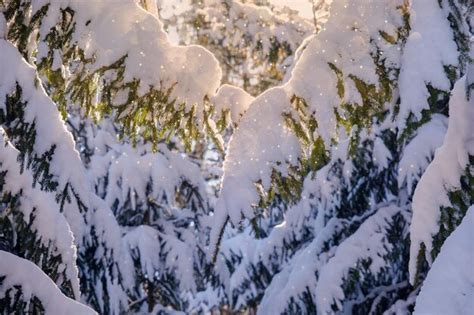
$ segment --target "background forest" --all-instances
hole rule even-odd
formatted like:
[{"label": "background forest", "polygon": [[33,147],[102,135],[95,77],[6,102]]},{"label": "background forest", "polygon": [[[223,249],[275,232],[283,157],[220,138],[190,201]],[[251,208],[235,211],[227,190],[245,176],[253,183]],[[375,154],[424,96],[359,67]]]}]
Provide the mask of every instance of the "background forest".
[{"label": "background forest", "polygon": [[0,314],[307,314],[469,314],[474,308],[474,3],[470,0],[313,0],[308,3],[311,12],[299,12],[266,0],[0,0],[0,265]]}]

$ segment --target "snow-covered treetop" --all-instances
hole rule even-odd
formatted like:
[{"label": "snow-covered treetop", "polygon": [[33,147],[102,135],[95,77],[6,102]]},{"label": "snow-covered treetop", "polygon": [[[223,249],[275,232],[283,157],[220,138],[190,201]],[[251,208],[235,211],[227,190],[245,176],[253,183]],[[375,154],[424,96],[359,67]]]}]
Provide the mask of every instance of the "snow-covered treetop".
[{"label": "snow-covered treetop", "polygon": [[95,3],[93,7],[86,2],[72,0],[56,1],[44,0],[36,1],[3,1],[2,9],[9,24],[5,33],[8,40],[15,42],[20,51],[30,60],[37,64],[40,73],[45,79],[45,85],[52,89],[52,98],[63,107],[70,101],[83,106],[87,112],[101,116],[107,112],[114,111],[118,120],[122,122],[126,131],[133,135],[140,133],[140,127],[144,128],[150,138],[157,142],[158,132],[174,132],[186,120],[196,120],[202,122],[205,98],[214,94],[220,85],[221,71],[218,62],[211,53],[199,46],[175,46],[170,43],[160,21],[134,2],[106,0]]},{"label": "snow-covered treetop", "polygon": [[[233,224],[237,224],[244,218],[253,218],[261,201],[274,193],[271,189],[276,182],[286,182],[290,187],[291,195],[299,195],[302,171],[308,160],[317,170],[327,162],[329,154],[337,154],[337,159],[347,160],[357,145],[367,138],[374,138],[374,160],[381,170],[386,166],[391,157],[382,140],[369,135],[378,132],[373,123],[385,124],[382,128],[399,128],[402,135],[406,125],[390,122],[386,114],[403,121],[419,121],[422,110],[428,108],[413,99],[423,97],[424,105],[432,95],[427,92],[415,97],[416,91],[425,91],[431,86],[444,93],[449,93],[453,73],[448,69],[458,64],[459,55],[447,17],[449,9],[449,4],[430,3],[425,11],[424,1],[341,1],[331,3],[328,21],[324,24],[321,32],[309,38],[300,54],[288,80],[283,86],[268,90],[256,98],[244,116],[229,145],[224,170],[221,193],[216,209],[218,221],[223,225],[229,217]],[[414,68],[413,59],[418,60],[419,55],[426,55],[426,71],[415,74],[417,79],[413,82],[410,73]],[[430,29],[434,22],[442,38],[430,39],[435,34]],[[426,148],[426,157],[434,149],[433,145]],[[406,180],[406,174],[399,179],[401,184]],[[220,234],[214,231],[213,240],[217,239]],[[411,181],[416,179],[418,175],[411,174]],[[418,41],[434,43],[418,45]],[[403,104],[397,103],[400,96]]]},{"label": "snow-covered treetop", "polygon": [[261,196],[255,187],[256,182],[260,184],[265,192],[270,189],[275,171],[285,177],[304,159],[317,159],[325,155],[325,147],[329,148],[332,142],[347,138],[354,126],[362,127],[372,121],[372,117],[384,110],[391,101],[392,83],[399,65],[400,45],[406,32],[405,7],[403,1],[370,1],[335,1],[330,8],[330,18],[319,34],[311,38],[293,70],[291,78],[284,86],[271,89],[256,98],[242,119],[239,127],[230,143],[225,163],[221,194],[216,210],[219,222],[223,224],[229,214],[232,223],[238,224],[243,217],[251,218],[255,215],[253,207],[258,204]]},{"label": "snow-covered treetop", "polygon": [[[170,95],[171,99],[176,99],[177,103],[186,102],[188,109],[195,104],[202,105],[204,96],[214,94],[219,85],[220,75],[220,69],[216,59],[204,48],[197,46],[175,46],[170,43],[160,21],[130,1],[101,1],[92,6],[82,1],[32,1],[32,14],[36,13],[48,4],[48,10],[40,28],[40,38],[45,38],[51,28],[55,26],[60,20],[60,12],[69,8],[74,11],[75,30],[71,39],[73,44],[83,51],[85,60],[93,57],[93,62],[86,66],[88,71],[94,72],[103,67],[109,66],[126,56],[123,78],[125,84],[136,80],[140,81],[136,91],[142,96],[152,88],[158,90],[166,90],[174,86],[173,90]],[[37,59],[41,59],[49,52],[47,47],[39,46]]]}]

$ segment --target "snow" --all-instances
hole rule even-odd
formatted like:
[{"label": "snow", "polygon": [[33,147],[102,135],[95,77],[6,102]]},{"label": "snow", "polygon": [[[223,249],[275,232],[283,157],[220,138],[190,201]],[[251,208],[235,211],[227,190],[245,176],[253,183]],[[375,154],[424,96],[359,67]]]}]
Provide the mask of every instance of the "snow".
[{"label": "snow", "polygon": [[[318,124],[317,136],[321,137],[329,149],[332,140],[336,140],[345,134],[336,124],[335,109],[344,114],[340,106],[341,102],[360,102],[360,97],[348,82],[352,82],[351,75],[369,83],[379,85],[372,53],[377,46],[385,57],[384,62],[386,67],[393,68],[399,64],[399,51],[397,45],[390,45],[378,34],[382,30],[389,34],[394,34],[397,27],[402,27],[402,19],[398,7],[403,1],[391,1],[382,4],[376,1],[362,1],[336,1],[332,5],[329,13],[331,17],[320,32],[308,42],[292,72],[291,77],[285,85],[268,90],[255,99],[241,121],[230,142],[225,162],[221,193],[216,206],[216,225],[213,229],[211,239],[211,250],[213,250],[221,229],[229,215],[232,224],[238,224],[243,217],[251,218],[255,215],[252,207],[258,203],[259,197],[254,184],[260,180],[265,190],[270,187],[271,174],[274,168],[286,176],[288,166],[297,164],[302,152],[297,139],[286,127],[282,114],[291,110],[290,98],[295,95],[304,99],[309,104],[309,112],[315,117]],[[333,64],[342,71],[345,84],[349,88],[341,100],[337,86],[337,76],[328,64]],[[370,24],[365,17],[371,16]],[[389,156],[380,156],[387,160]],[[387,152],[378,151],[383,154]]]},{"label": "snow", "polygon": [[135,228],[123,236],[124,244],[131,249],[137,249],[143,274],[149,279],[153,279],[155,275],[155,271],[159,269],[159,264],[160,244],[158,239],[159,235],[158,231],[151,227],[143,225]]},{"label": "snow", "polygon": [[109,121],[103,121],[97,129],[90,125],[90,133],[87,139],[88,144],[93,150],[88,167],[88,174],[99,189],[104,195],[104,199],[109,208],[121,208],[131,206],[132,210],[137,210],[137,205],[148,203],[150,199],[161,205],[175,206],[175,195],[185,181],[193,187],[203,196],[205,195],[205,187],[199,166],[191,161],[188,157],[176,151],[169,150],[165,144],[158,144],[158,152],[153,152],[151,144],[141,144],[135,147],[130,143],[118,139],[113,126]]},{"label": "snow", "polygon": [[180,290],[184,292],[195,292],[196,290],[194,271],[193,247],[190,245],[197,245],[190,242],[182,241],[170,234],[171,231],[161,232],[150,226],[142,225],[130,229],[124,236],[123,241],[131,256],[136,258],[139,262],[141,271],[148,279],[153,279],[157,276],[161,278],[166,278],[165,273],[180,276],[175,280],[179,281]]},{"label": "snow", "polygon": [[[22,88],[22,99],[26,104],[24,122],[33,124],[36,130],[36,136],[34,140],[33,152],[36,156],[40,157],[55,145],[55,149],[50,162],[50,172],[53,176],[53,180],[58,182],[59,192],[65,189],[69,182],[75,191],[80,195],[84,203],[88,204],[87,187],[87,182],[83,175],[83,167],[72,136],[67,130],[56,106],[47,95],[41,84],[37,85],[35,69],[24,60],[16,48],[7,41],[0,39],[0,51],[2,51],[2,58],[0,58],[0,94],[0,109],[6,111],[4,98],[15,90],[16,83]],[[66,205],[65,214],[76,238],[81,240],[85,232],[85,223],[80,209],[73,205]]]},{"label": "snow", "polygon": [[322,252],[323,246],[331,237],[345,227],[345,220],[340,220],[333,217],[327,224],[324,229],[320,230],[317,235],[306,247],[301,249],[292,257],[281,271],[274,275],[272,281],[266,290],[258,310],[258,314],[283,314],[291,298],[297,299],[304,291],[308,290],[311,294],[312,298],[315,299],[315,294],[314,290],[317,284],[317,277],[318,271],[334,253],[334,248]]},{"label": "snow", "polygon": [[[176,151],[172,151],[164,144],[158,144],[158,152],[153,152],[150,144],[139,143],[136,147],[126,141],[117,139],[113,124],[105,120],[98,126],[91,125],[87,140],[88,145],[94,149],[88,168],[88,174],[95,184],[98,192],[104,199],[107,209],[113,208],[116,216],[122,219],[130,212],[132,217],[143,215],[149,211],[149,225],[127,226],[136,224],[134,217],[120,228],[124,234],[122,241],[127,253],[125,257],[131,257],[138,262],[138,270],[133,270],[133,263],[127,264],[132,270],[121,268],[122,273],[129,272],[128,276],[135,279],[140,271],[150,279],[156,278],[165,279],[170,275],[180,275],[176,280],[179,284],[179,288],[184,292],[196,290],[195,270],[194,265],[196,261],[194,255],[200,244],[194,229],[188,226],[196,214],[190,209],[186,208],[188,204],[180,204],[176,200],[183,183],[190,185],[204,199],[202,207],[206,207],[205,202],[206,192],[200,168],[187,156]],[[124,285],[131,290],[139,290],[135,281]],[[114,238],[108,242],[113,244]],[[121,243],[119,239],[114,241]]]},{"label": "snow", "polygon": [[[50,254],[55,255],[59,255],[65,267],[65,274],[71,282],[74,294],[77,299],[80,295],[79,286],[78,271],[76,265],[76,248],[70,227],[64,216],[59,211],[59,207],[56,203],[53,194],[42,191],[37,187],[33,187],[33,179],[31,173],[27,170],[21,171],[20,166],[17,161],[18,151],[9,143],[5,141],[5,134],[4,129],[0,127],[0,163],[0,169],[7,172],[5,176],[5,182],[2,188],[2,193],[10,193],[13,195],[19,195],[19,210],[23,215],[23,219],[25,223],[30,224],[33,231],[37,233],[37,237],[40,243],[46,247],[50,248]],[[34,214],[34,221],[30,221],[30,214]]]},{"label": "snow", "polygon": [[[389,34],[393,34],[397,28],[403,25],[396,7],[402,3],[398,1],[390,1],[386,3],[362,1],[363,5],[357,1],[337,1],[332,4],[330,12],[331,17],[325,25],[322,31],[314,37],[302,54],[292,73],[290,83],[293,88],[293,93],[307,101],[318,123],[318,131],[325,143],[329,144],[331,139],[336,137],[337,126],[334,109],[339,107],[341,101],[360,104],[360,96],[349,77],[354,76],[368,83],[378,85],[378,78],[372,54],[374,49],[378,47],[385,57],[385,66],[389,68],[396,67],[399,63],[397,45],[389,45],[379,36],[379,31],[384,31]],[[338,96],[337,79],[329,63],[341,70],[344,78],[345,93],[342,99]],[[370,23],[365,19],[370,16]]]},{"label": "snow", "polygon": [[[142,289],[141,275],[167,283],[168,279],[175,279],[177,283],[169,285],[178,298],[187,293],[192,294],[196,291],[196,266],[199,262],[199,254],[205,244],[202,240],[195,224],[201,224],[200,220],[207,209],[206,189],[200,167],[189,155],[181,153],[177,148],[172,149],[166,143],[158,144],[158,152],[153,152],[151,144],[140,141],[134,146],[127,139],[118,139],[118,127],[109,118],[98,123],[77,118],[72,122],[76,130],[83,128],[82,140],[91,151],[90,160],[86,163],[88,175],[102,201],[101,213],[96,216],[98,221],[110,223],[110,217],[116,217],[122,225],[113,224],[105,230],[100,230],[96,233],[107,241],[108,247],[115,249],[111,253],[120,266],[119,271],[123,279],[123,290],[114,293],[115,305],[128,298],[124,292],[132,292],[133,300],[140,300],[146,296]],[[189,200],[182,200],[181,196],[182,184],[188,184],[194,193]],[[122,253],[115,251],[123,245]],[[108,286],[120,285],[115,282]],[[187,209],[194,205],[197,209]],[[118,235],[123,234],[122,240]],[[183,195],[187,197],[185,190]]]},{"label": "snow", "polygon": [[429,164],[434,154],[435,150],[441,146],[447,130],[448,120],[444,115],[434,114],[429,121],[416,130],[416,134],[405,147],[402,153],[402,156],[399,162],[398,179],[398,185],[400,188],[406,183],[408,191],[411,194],[418,180]]},{"label": "snow", "polygon": [[166,253],[165,265],[168,272],[172,273],[179,274],[179,286],[182,291],[187,291],[196,292],[196,284],[194,276],[194,260],[191,254],[193,251],[192,245],[196,246],[196,244],[192,244],[190,240],[195,237],[189,232],[190,239],[187,241],[182,241],[175,237],[170,235],[163,235],[163,249]]},{"label": "snow", "polygon": [[373,159],[374,163],[378,166],[379,171],[380,171],[388,167],[388,164],[392,157],[391,153],[385,145],[383,141],[380,137],[376,137],[374,141],[373,155]]},{"label": "snow", "polygon": [[[109,151],[105,156],[98,155],[92,156],[91,167],[91,172],[100,177],[101,173],[107,173],[109,181],[107,188],[105,200],[109,207],[112,207],[117,200],[119,202],[116,206],[121,207],[125,205],[127,200],[131,199],[132,205],[132,209],[136,209],[136,201],[146,202],[150,198],[154,198],[157,200],[168,199],[169,204],[173,201],[176,189],[178,190],[183,178],[191,179],[190,183],[199,188],[203,189],[202,184],[198,179],[199,171],[196,165],[188,162],[183,170],[179,168],[180,161],[186,162],[179,154],[168,152],[164,146],[160,146],[161,150],[168,153],[168,156],[162,154],[148,153],[143,154],[133,149],[131,145],[125,145],[120,152],[113,150]],[[147,191],[147,185],[151,182],[151,189]],[[192,176],[186,177],[187,173]]]},{"label": "snow", "polygon": [[332,304],[337,305],[338,309],[342,310],[342,302],[347,300],[342,289],[344,279],[346,279],[351,268],[357,268],[359,262],[369,258],[371,262],[369,268],[371,274],[377,276],[387,265],[386,255],[389,254],[393,244],[389,242],[386,232],[390,228],[391,222],[396,215],[405,211],[394,205],[378,209],[375,214],[365,220],[355,233],[345,240],[338,246],[334,255],[319,271],[319,277],[315,293],[317,310],[322,314],[332,314]]},{"label": "snow", "polygon": [[458,66],[458,50],[453,38],[453,34],[447,18],[448,10],[443,10],[437,1],[412,0],[409,11],[411,32],[403,49],[399,81],[401,102],[398,120],[398,128],[404,129],[406,120],[411,112],[419,121],[423,109],[429,109],[428,99],[429,93],[427,88],[428,84],[435,88],[448,92],[452,88],[443,66]]},{"label": "snow", "polygon": [[[453,3],[421,0],[334,0],[329,11],[321,10],[316,33],[303,40],[315,28],[310,20],[294,19],[290,9],[273,11],[247,2],[204,0],[200,12],[211,29],[201,29],[221,45],[270,52],[273,38],[289,45],[294,54],[275,66],[284,68],[282,86],[272,88],[255,98],[242,89],[227,84],[221,85],[221,70],[215,57],[202,47],[172,45],[158,17],[161,0],[104,1],[93,4],[79,0],[32,0],[32,13],[49,3],[48,14],[42,22],[37,47],[33,39],[28,45],[29,62],[34,65],[50,52],[53,57],[52,68],[64,71],[68,87],[72,78],[97,71],[126,55],[124,74],[111,106],[126,102],[129,90],[122,84],[140,80],[139,94],[174,87],[171,96],[179,107],[185,101],[187,110],[196,104],[198,123],[208,109],[214,110],[206,126],[215,132],[217,119],[228,114],[232,125],[220,139],[226,151],[220,195],[214,208],[214,199],[222,158],[205,140],[191,143],[196,152],[183,153],[182,143],[171,137],[170,142],[157,144],[158,153],[141,139],[120,138],[119,128],[108,115],[100,122],[82,118],[81,110],[71,105],[68,111],[71,135],[50,97],[51,91],[43,89],[35,68],[22,58],[16,47],[3,39],[9,26],[0,12],[0,109],[6,110],[3,100],[18,84],[22,87],[26,122],[35,124],[36,136],[29,161],[55,147],[49,170],[59,185],[56,197],[65,189],[73,194],[63,207],[39,184],[33,185],[34,167],[20,168],[18,145],[26,140],[12,137],[7,126],[0,127],[0,171],[7,171],[1,193],[19,194],[19,211],[51,255],[60,256],[64,272],[54,284],[36,265],[0,250],[0,275],[8,276],[0,288],[0,296],[16,285],[22,286],[26,299],[36,296],[45,304],[47,313],[89,313],[93,311],[62,295],[57,286],[66,279],[72,282],[74,297],[93,304],[100,313],[147,312],[146,285],[140,276],[170,285],[170,293],[159,292],[160,298],[152,313],[174,313],[166,295],[172,295],[180,309],[189,313],[238,312],[256,303],[259,315],[309,311],[316,306],[319,314],[350,313],[353,305],[372,303],[371,313],[387,307],[387,313],[408,314],[420,289],[408,285],[405,258],[408,233],[410,200],[414,189],[409,270],[413,281],[418,253],[422,242],[430,252],[433,235],[438,232],[442,208],[450,206],[448,191],[460,188],[460,175],[472,171],[468,156],[474,154],[474,91],[468,101],[465,86],[474,81],[469,75],[459,80],[451,94],[449,122],[443,114],[433,114],[406,138],[402,137],[407,121],[420,120],[422,111],[428,108],[428,85],[448,93],[451,85],[443,66],[457,66],[456,73],[464,71],[447,17]],[[414,309],[419,314],[467,313],[473,306],[472,244],[473,205],[459,227],[449,237],[431,266]],[[302,143],[286,125],[284,114],[296,114],[293,96],[305,99],[307,116],[315,118],[318,126],[311,139],[322,138],[330,162],[305,176],[300,200],[293,205],[277,199],[270,209],[259,209],[260,193],[255,184],[269,192],[275,172],[286,177],[314,148]],[[62,60],[64,51],[46,46],[45,37],[61,18],[61,10],[68,6],[75,10],[73,43],[93,59],[85,64]],[[385,117],[367,115],[368,125],[348,126],[337,119],[351,118],[345,107],[367,105],[356,80],[372,85],[380,94],[381,71],[392,81],[383,107]],[[222,243],[213,270],[204,257],[210,229],[210,252],[216,254],[218,243]],[[361,273],[354,293],[343,292],[354,268]],[[99,87],[116,82],[117,72],[109,70],[97,80]],[[256,239],[248,220],[256,217],[263,235]],[[356,157],[348,153],[356,131],[358,144]],[[410,25],[405,25],[402,6],[409,5]],[[80,297],[77,264],[86,289]],[[387,186],[375,187],[369,181],[387,179]],[[394,240],[390,229],[395,227],[403,239]],[[244,66],[258,64],[259,60],[247,59]],[[138,309],[128,310],[129,303],[141,303]],[[249,48],[242,34],[253,36]],[[407,42],[399,36],[411,29]],[[83,259],[76,261],[76,243]],[[229,14],[222,14],[224,5],[230,6]],[[386,40],[383,32],[397,41]],[[360,265],[369,262],[368,271]],[[231,36],[220,36],[233,29]],[[29,222],[31,212],[37,216]]]},{"label": "snow", "polygon": [[[123,263],[128,260],[122,256],[121,234],[112,212],[107,208],[102,200],[96,196],[78,152],[75,148],[75,143],[71,133],[67,130],[56,106],[47,95],[41,84],[38,83],[35,69],[24,60],[14,46],[6,41],[0,39],[0,50],[2,54],[0,61],[0,100],[14,91],[17,83],[22,88],[22,101],[26,102],[24,122],[34,123],[35,135],[32,155],[40,157],[54,146],[55,150],[49,162],[49,171],[52,176],[52,180],[58,183],[57,192],[67,192],[70,198],[62,206],[62,214],[60,214],[60,205],[55,201],[55,195],[41,194],[40,189],[45,189],[38,184],[33,187],[33,179],[26,177],[25,181],[13,180],[11,184],[17,184],[13,191],[18,191],[22,186],[25,198],[31,198],[30,194],[36,198],[32,202],[31,206],[37,206],[37,211],[44,214],[38,215],[32,226],[43,236],[44,243],[48,239],[57,239],[67,243],[57,247],[59,252],[64,251],[67,258],[66,262],[68,277],[73,280],[75,296],[79,296],[79,285],[77,277],[76,256],[74,240],[81,250],[90,244],[92,236],[89,229],[94,229],[98,236],[97,255],[97,262],[106,259],[122,257],[117,260],[117,266],[125,271],[128,267]],[[20,173],[19,165],[17,158],[20,152],[14,151],[10,168]],[[115,305],[119,310],[119,304],[125,301],[117,291],[110,299],[111,306],[118,299]],[[5,110],[5,103],[0,102],[0,108]],[[24,172],[23,176],[31,176],[30,172]],[[48,227],[55,221],[54,228]],[[115,286],[112,279],[108,284]],[[25,141],[21,138],[12,141]],[[101,246],[108,247],[109,251]]]},{"label": "snow", "polygon": [[0,297],[4,297],[7,289],[17,286],[21,287],[21,291],[23,296],[23,301],[29,302],[30,299],[34,297],[38,298],[42,305],[46,314],[54,315],[55,314],[68,314],[75,315],[98,314],[90,308],[65,296],[54,283],[41,269],[29,261],[16,256],[10,253],[0,250],[0,277],[6,277],[0,286]]},{"label": "snow", "polygon": [[414,315],[470,314],[474,308],[474,244],[472,241],[474,238],[474,206],[471,206],[464,217],[462,222],[450,236],[446,240],[441,248],[440,252],[429,271],[416,301]]},{"label": "snow", "polygon": [[[430,253],[432,249],[432,237],[439,232],[439,223],[442,207],[450,207],[451,203],[448,196],[448,191],[453,191],[460,188],[460,178],[469,164],[469,155],[474,155],[474,126],[472,122],[474,118],[474,98],[466,99],[466,75],[455,84],[449,104],[449,111],[450,115],[447,133],[442,146],[436,152],[433,160],[422,176],[414,192],[412,205],[413,211],[413,218],[410,230],[411,243],[409,268],[411,281],[414,281],[416,270],[416,261],[422,242],[426,247],[426,252]],[[426,255],[426,258],[431,265],[432,259],[431,255]],[[472,63],[470,71],[474,70]]]},{"label": "snow", "polygon": [[[243,216],[251,219],[254,215],[252,206],[258,203],[259,196],[253,184],[261,178],[264,189],[269,189],[271,180],[270,176],[272,168],[277,167],[274,163],[278,161],[293,157],[290,163],[294,164],[297,162],[299,147],[297,138],[287,129],[283,127],[284,123],[281,113],[286,108],[290,108],[289,97],[283,89],[275,88],[269,90],[256,99],[242,120],[229,146],[227,156],[224,165],[224,173],[221,192],[216,207],[215,215],[216,225],[222,225],[228,214],[233,224],[239,224]],[[253,117],[265,118],[269,123],[263,123]],[[211,244],[216,241],[217,234],[213,234]],[[286,172],[282,167],[281,171]]]},{"label": "snow", "polygon": [[[79,0],[60,0],[56,1],[43,0],[32,2],[32,13],[49,3],[48,13],[41,25],[40,36],[44,38],[52,26],[58,22],[60,9],[68,7],[75,11],[76,26],[73,35],[73,42],[83,49],[86,57],[95,56],[95,61],[83,66],[90,72],[111,64],[126,55],[124,78],[125,83],[135,79],[140,80],[139,93],[143,94],[151,89],[165,91],[172,87],[171,99],[176,99],[176,105],[185,102],[188,110],[195,104],[201,109],[204,104],[204,97],[213,95],[216,91],[220,84],[221,72],[217,59],[208,51],[200,46],[178,46],[171,44],[162,28],[162,24],[154,15],[147,12],[134,2],[109,0],[98,2],[91,6],[86,2]],[[46,55],[45,46],[40,46],[39,57]]]},{"label": "snow", "polygon": [[216,117],[219,118],[221,114],[224,110],[229,109],[230,113],[231,120],[234,124],[238,124],[242,115],[246,112],[250,104],[254,99],[253,97],[242,89],[237,87],[226,84],[223,84],[218,90],[215,96],[211,97],[211,101],[215,106]]}]

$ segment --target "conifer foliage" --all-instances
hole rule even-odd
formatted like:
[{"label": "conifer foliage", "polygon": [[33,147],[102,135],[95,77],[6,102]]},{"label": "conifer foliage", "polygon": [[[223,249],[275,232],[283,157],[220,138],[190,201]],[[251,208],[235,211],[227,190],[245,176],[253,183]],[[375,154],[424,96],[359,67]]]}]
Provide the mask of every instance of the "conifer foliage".
[{"label": "conifer foliage", "polygon": [[[184,11],[162,18],[163,1],[0,0],[0,313],[65,314],[179,314],[184,313],[337,314],[467,314],[473,307],[472,239],[474,195],[474,4],[468,0],[313,0],[314,20],[305,19],[290,9],[277,9],[266,1],[189,1]],[[172,44],[169,36],[178,36],[184,47]]]}]

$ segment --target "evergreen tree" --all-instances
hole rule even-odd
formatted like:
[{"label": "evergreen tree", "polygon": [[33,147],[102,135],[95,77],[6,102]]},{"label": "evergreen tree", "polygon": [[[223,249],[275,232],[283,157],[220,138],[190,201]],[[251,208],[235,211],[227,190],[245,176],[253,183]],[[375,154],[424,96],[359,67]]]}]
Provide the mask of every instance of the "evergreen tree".
[{"label": "evergreen tree", "polygon": [[[122,232],[107,201],[115,198],[96,191],[101,188],[99,183],[92,183],[61,117],[60,111],[79,142],[78,149],[87,157],[87,144],[76,133],[74,122],[86,115],[95,118],[112,117],[119,122],[120,132],[112,136],[126,133],[136,143],[139,136],[150,143],[147,147],[148,153],[156,150],[160,141],[175,135],[182,138],[187,149],[201,131],[205,96],[216,89],[220,76],[220,70],[214,58],[206,51],[198,47],[176,47],[169,44],[158,20],[145,12],[134,3],[107,1],[97,3],[93,10],[85,3],[78,1],[1,1],[1,35],[12,44],[10,48],[2,46],[2,56],[12,50],[19,56],[5,60],[1,87],[3,107],[2,122],[8,138],[18,150],[18,173],[32,172],[36,189],[55,194],[55,207],[67,218],[78,249],[77,267],[72,261],[70,268],[79,268],[82,297],[79,292],[78,279],[59,275],[67,271],[53,248],[54,243],[33,249],[35,229],[28,226],[17,231],[22,225],[11,225],[12,220],[30,222],[34,218],[23,218],[20,213],[5,222],[6,243],[18,233],[25,236],[30,248],[17,254],[38,264],[55,281],[70,297],[83,300],[102,313],[121,313],[129,308],[129,299],[135,298],[139,290],[134,273],[135,248],[123,247],[131,244],[130,238],[122,238]],[[175,181],[185,199],[180,206],[196,204],[195,189],[184,181]],[[170,258],[174,249],[168,240],[185,232],[173,233],[167,229],[160,246],[168,246],[169,255],[163,254],[160,259]],[[4,187],[6,202],[18,207],[17,190]],[[147,58],[158,71],[154,73],[143,71]],[[113,25],[119,25],[128,37],[114,30]],[[14,301],[23,298],[28,305],[28,298],[19,292]],[[7,281],[2,287],[3,292],[12,292]],[[18,64],[25,64],[19,74],[13,72]],[[181,165],[179,161],[165,161],[159,164]],[[173,268],[160,266],[160,271],[174,272]],[[23,245],[9,244],[9,252]],[[153,45],[147,39],[136,40],[147,33]],[[168,127],[162,127],[157,117],[161,117]],[[15,304],[13,309],[19,311],[24,304]],[[165,198],[160,191],[156,191],[156,198]],[[183,211],[179,218],[191,216]],[[177,153],[166,158],[181,158]],[[167,187],[173,195],[175,186]],[[157,51],[161,53],[161,58],[154,58]],[[194,72],[196,76],[194,82],[190,82]],[[180,177],[180,172],[169,174]],[[182,231],[186,225],[177,225]],[[198,74],[207,79],[197,79]],[[188,225],[190,219],[182,219]],[[119,38],[123,45],[117,46]],[[122,192],[130,192],[124,187]],[[205,202],[200,205],[205,210]]]},{"label": "evergreen tree", "polygon": [[202,279],[206,264],[203,245],[206,241],[201,231],[206,231],[206,223],[201,218],[206,215],[208,208],[207,194],[199,166],[172,148],[173,144],[166,145],[163,143],[158,145],[159,152],[153,152],[151,144],[140,142],[133,146],[125,139],[118,139],[117,129],[111,120],[105,119],[98,126],[89,120],[77,120],[71,122],[77,132],[76,138],[88,148],[84,154],[89,156],[86,165],[89,177],[95,184],[95,192],[112,210],[119,223],[124,245],[133,262],[132,281],[126,288],[132,301],[132,310],[145,310],[151,311],[156,307],[170,306],[174,309],[183,310],[186,306],[186,293],[196,291]]},{"label": "evergreen tree", "polygon": [[[442,312],[448,309],[458,313],[470,312],[471,305],[469,288],[474,282],[473,274],[462,267],[470,265],[468,261],[473,249],[470,241],[469,230],[472,226],[472,210],[474,202],[474,178],[473,174],[474,152],[472,119],[474,118],[473,96],[474,88],[474,61],[467,68],[467,74],[459,80],[454,87],[449,104],[449,127],[442,146],[437,150],[433,160],[420,179],[413,196],[413,218],[411,226],[410,281],[416,285],[420,283],[429,268],[417,302],[415,311],[421,314],[425,312]],[[448,295],[440,294],[440,289],[445,286],[449,286]],[[450,279],[445,279],[445,274],[450,274]],[[457,303],[452,303],[451,299]]]},{"label": "evergreen tree", "polygon": [[388,314],[468,312],[473,294],[469,261],[473,198],[473,70],[474,6],[469,0],[353,0],[313,1],[314,21],[305,20],[289,9],[277,10],[266,1],[190,1],[189,10],[163,22],[167,29],[180,33],[182,43],[204,45],[177,46],[170,43],[159,17],[163,4],[154,0],[85,2],[73,0],[0,0],[0,307],[0,313],[103,314],[142,313],[161,314],[191,313],[326,314]]},{"label": "evergreen tree", "polygon": [[[71,226],[66,219],[82,219],[79,213],[70,208],[61,213],[54,191],[70,174],[64,174],[59,178],[54,176],[54,167],[61,163],[62,156],[71,139],[63,136],[65,130],[58,129],[62,125],[55,125],[55,108],[36,81],[35,72],[22,58],[14,46],[4,40],[0,40],[0,50],[2,54],[0,65],[2,76],[0,80],[1,94],[0,112],[2,140],[0,154],[1,211],[0,222],[1,229],[0,238],[2,261],[7,267],[9,262],[25,265],[26,271],[37,275],[41,279],[48,279],[43,295],[40,287],[32,287],[27,281],[27,272],[24,276],[18,271],[7,272],[6,267],[0,269],[1,288],[0,309],[1,313],[18,312],[38,312],[44,309],[48,295],[55,295],[59,301],[64,301],[68,304],[66,296],[75,299],[80,299],[78,272],[76,265],[76,247],[73,241],[72,230],[80,233],[83,221],[77,221],[75,226]],[[38,265],[43,270],[35,269],[24,258]],[[36,116],[41,107],[43,116]],[[62,293],[53,285],[53,281],[61,289]],[[46,122],[50,128],[45,129]]]},{"label": "evergreen tree", "polygon": [[[219,254],[219,245],[215,250],[217,265],[227,270],[221,273],[220,285],[227,293],[231,306],[237,310],[256,304],[260,314],[289,313],[337,313],[370,314],[405,312],[412,310],[420,283],[409,284],[408,273],[410,214],[413,189],[446,132],[448,100],[455,80],[463,74],[470,61],[465,39],[470,37],[469,19],[472,5],[464,2],[374,2],[334,1],[323,31],[310,40],[298,61],[286,86],[269,90],[256,98],[243,118],[229,146],[220,198],[216,206],[218,225],[213,229],[211,245],[223,243]],[[253,226],[236,235],[223,229],[229,222],[236,226],[249,224]],[[282,214],[276,223],[270,213],[276,208]],[[271,229],[262,236],[260,230],[269,224]],[[460,194],[469,194],[468,186],[462,186]],[[252,242],[251,234],[263,237]],[[425,140],[439,134],[439,139]]]}]

